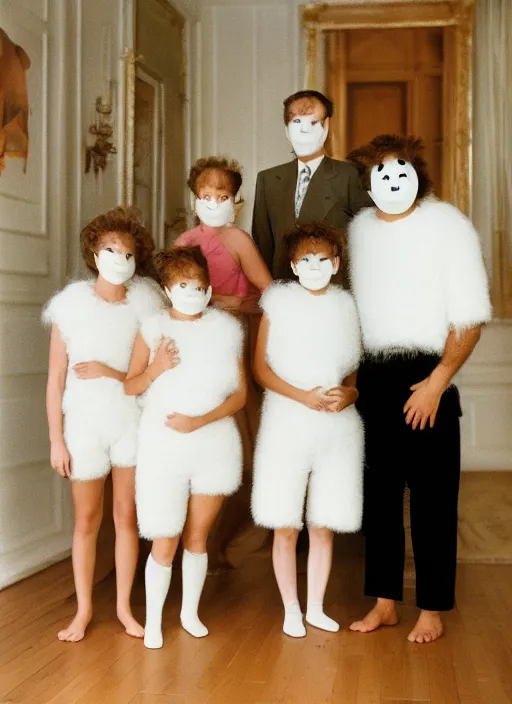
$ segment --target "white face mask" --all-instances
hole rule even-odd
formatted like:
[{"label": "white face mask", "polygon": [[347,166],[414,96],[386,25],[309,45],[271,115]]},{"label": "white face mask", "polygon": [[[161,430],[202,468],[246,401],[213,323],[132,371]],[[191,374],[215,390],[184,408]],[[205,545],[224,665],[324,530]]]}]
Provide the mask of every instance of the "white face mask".
[{"label": "white face mask", "polygon": [[383,163],[373,167],[371,173],[371,190],[369,194],[377,206],[382,212],[395,215],[406,212],[415,202],[418,190],[418,178],[417,173],[412,164],[402,159],[393,158],[387,160]]},{"label": "white face mask", "polygon": [[170,291],[166,286],[165,291],[173,306],[176,310],[185,315],[193,316],[202,313],[207,307],[212,295],[212,290],[211,285],[205,292],[202,288],[200,282],[189,282],[185,283],[178,283],[172,286]]},{"label": "white face mask", "polygon": [[109,251],[103,248],[99,253],[94,255],[96,265],[99,273],[104,280],[114,285],[119,285],[123,284],[131,278],[135,274],[136,264],[134,256],[124,253]]},{"label": "white face mask", "polygon": [[296,116],[290,121],[286,127],[286,133],[295,153],[299,157],[309,156],[316,153],[322,149],[328,135],[328,121],[324,119],[325,127],[311,115]]},{"label": "white face mask", "polygon": [[195,210],[201,222],[210,227],[222,227],[234,222],[235,213],[234,210],[234,202],[232,198],[221,202],[211,199],[201,199],[197,198],[195,204]]},{"label": "white face mask", "polygon": [[323,255],[313,254],[307,254],[297,262],[291,264],[293,272],[298,276],[300,284],[305,288],[312,291],[318,291],[328,286],[333,275],[338,271],[339,265],[335,266],[332,260]]}]

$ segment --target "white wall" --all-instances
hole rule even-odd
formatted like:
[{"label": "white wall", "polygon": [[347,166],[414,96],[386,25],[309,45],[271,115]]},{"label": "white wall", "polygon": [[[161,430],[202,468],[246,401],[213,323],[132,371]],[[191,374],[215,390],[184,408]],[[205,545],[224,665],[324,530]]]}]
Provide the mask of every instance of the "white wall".
[{"label": "white wall", "polygon": [[[225,153],[240,160],[244,168],[243,194],[246,202],[241,215],[241,226],[250,230],[255,180],[259,170],[287,160],[291,155],[284,132],[281,114],[283,98],[301,87],[304,60],[299,14],[299,0],[204,0],[202,14],[202,56],[198,68],[202,74],[201,108],[196,117],[201,127],[200,155]],[[485,330],[479,345],[458,379],[464,408],[463,429],[463,466],[467,469],[512,469],[512,325],[496,321]],[[487,224],[488,205],[478,199],[478,183],[486,176],[475,169],[473,184],[475,198],[474,219],[481,232],[484,252],[489,269],[492,255],[491,236]],[[478,131],[486,127],[477,123],[474,132],[474,152],[478,154]]]}]

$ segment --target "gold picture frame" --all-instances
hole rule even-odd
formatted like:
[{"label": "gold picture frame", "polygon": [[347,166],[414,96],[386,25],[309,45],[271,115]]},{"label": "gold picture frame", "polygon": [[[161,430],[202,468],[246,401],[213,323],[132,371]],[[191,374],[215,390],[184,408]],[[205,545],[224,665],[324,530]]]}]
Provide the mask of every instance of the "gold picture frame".
[{"label": "gold picture frame", "polygon": [[433,3],[428,1],[406,2],[366,2],[362,4],[343,5],[310,3],[301,7],[301,20],[305,38],[305,88],[316,88],[319,41],[321,32],[338,30],[383,28],[446,27],[446,43],[448,74],[446,84],[450,83],[450,97],[452,112],[446,126],[443,178],[445,185],[444,197],[469,216],[471,209],[471,154],[472,132],[471,122],[472,112],[472,49],[474,0],[449,0]]}]

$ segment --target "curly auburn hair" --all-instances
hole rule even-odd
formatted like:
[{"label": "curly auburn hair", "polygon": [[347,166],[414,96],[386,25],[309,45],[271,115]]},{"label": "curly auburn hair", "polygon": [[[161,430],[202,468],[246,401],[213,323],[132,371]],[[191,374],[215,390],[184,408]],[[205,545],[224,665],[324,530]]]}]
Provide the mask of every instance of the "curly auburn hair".
[{"label": "curly auburn hair", "polygon": [[301,251],[302,251],[308,246],[318,249],[325,244],[331,253],[331,258],[338,257],[342,258],[344,247],[344,238],[341,231],[320,223],[311,223],[298,227],[284,235],[284,247],[289,260],[292,262],[297,260]]},{"label": "curly auburn hair", "polygon": [[429,176],[426,162],[422,155],[424,144],[421,139],[411,136],[389,135],[379,135],[367,144],[350,152],[346,159],[355,164],[358,170],[363,187],[369,191],[371,187],[371,171],[374,166],[382,163],[385,158],[392,156],[411,163],[418,175],[418,188],[417,201],[432,192],[433,184]]},{"label": "curly auburn hair", "polygon": [[312,90],[301,90],[286,98],[283,102],[284,111],[283,114],[285,125],[288,125],[292,117],[291,108],[292,104],[301,100],[302,106],[302,110],[299,111],[299,114],[307,114],[310,110],[314,109],[315,103],[320,103],[325,110],[324,119],[332,116],[334,108],[333,102],[323,94],[318,91]]},{"label": "curly auburn hair", "polygon": [[210,279],[207,261],[199,246],[172,246],[167,250],[163,250],[156,253],[153,258],[153,262],[159,282],[162,288],[166,286],[169,288],[173,281],[180,277],[193,279],[197,279],[207,288],[210,284]]},{"label": "curly auburn hair", "polygon": [[201,186],[208,182],[219,188],[226,188],[235,198],[238,193],[242,184],[242,170],[240,164],[235,160],[224,157],[209,156],[197,160],[191,168],[187,184],[196,197]]},{"label": "curly auburn hair", "polygon": [[133,207],[118,206],[96,217],[83,228],[80,236],[82,257],[88,269],[96,275],[98,271],[94,257],[101,247],[102,239],[107,235],[112,233],[131,237],[135,244],[136,273],[140,275],[153,275],[152,262],[152,255],[155,247],[152,237],[141,221],[139,211]]}]

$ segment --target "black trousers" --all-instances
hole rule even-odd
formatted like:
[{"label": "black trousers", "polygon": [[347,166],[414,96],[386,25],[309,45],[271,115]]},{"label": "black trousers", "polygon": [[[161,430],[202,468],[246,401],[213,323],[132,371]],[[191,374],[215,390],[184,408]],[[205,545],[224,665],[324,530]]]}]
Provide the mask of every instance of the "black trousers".
[{"label": "black trousers", "polygon": [[365,456],[363,529],[366,547],[365,592],[368,596],[402,600],[405,545],[403,510],[404,489],[408,485],[410,493],[411,533],[416,571],[416,604],[422,609],[437,611],[451,610],[454,604],[457,540],[457,511],[460,470],[460,436],[459,421],[461,413],[458,390],[451,386],[443,395],[434,428],[414,431],[405,422],[403,408],[411,393],[410,386],[428,377],[439,361],[439,357],[421,354],[417,356],[395,356],[389,359],[364,361],[358,375],[359,400],[358,407],[365,424]]}]

